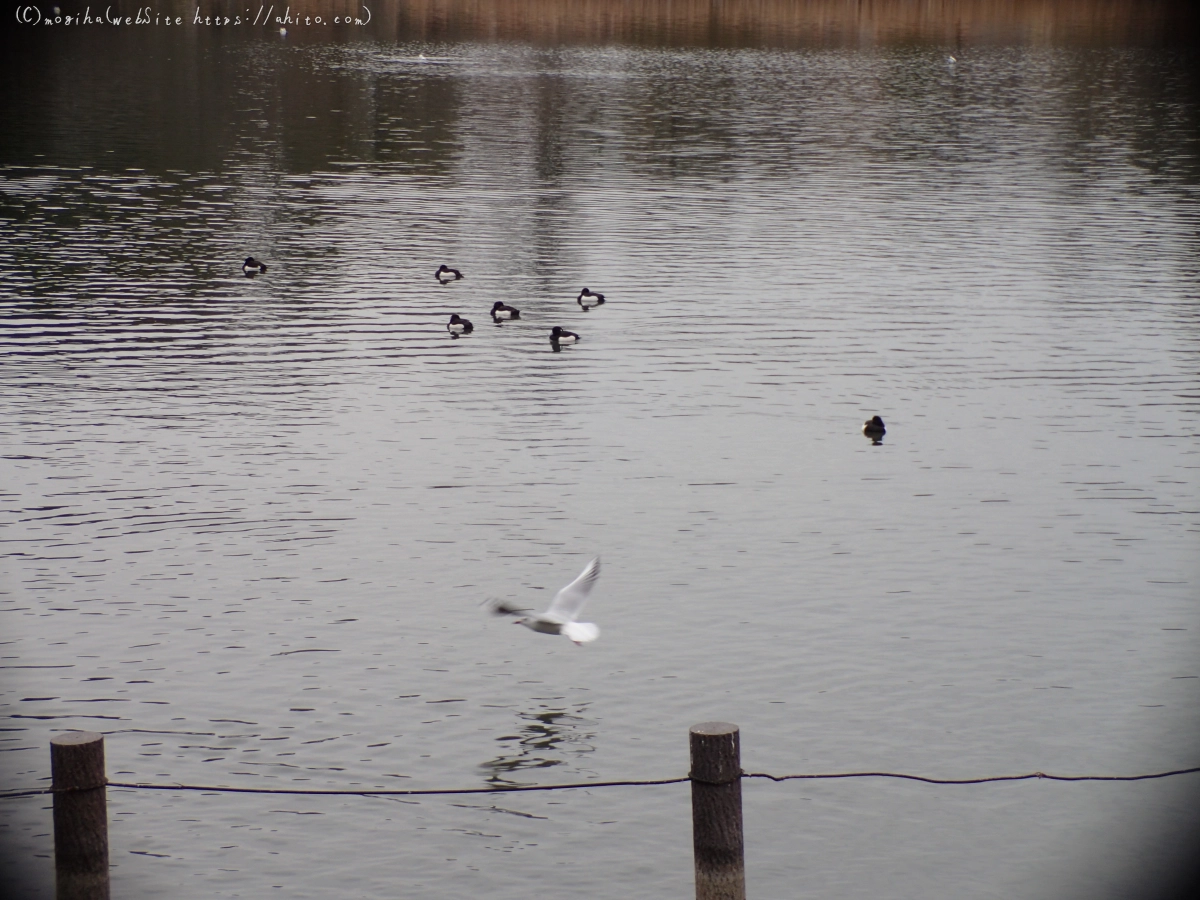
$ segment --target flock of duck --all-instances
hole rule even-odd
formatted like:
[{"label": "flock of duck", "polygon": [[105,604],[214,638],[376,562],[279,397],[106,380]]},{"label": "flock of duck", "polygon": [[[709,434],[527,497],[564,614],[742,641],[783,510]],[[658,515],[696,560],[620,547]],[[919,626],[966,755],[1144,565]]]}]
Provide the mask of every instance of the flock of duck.
[{"label": "flock of duck", "polygon": [[[552,327],[549,338],[553,351],[559,352],[562,346],[577,343],[580,339],[579,335],[556,325]],[[506,321],[520,318],[520,310],[501,301],[496,301],[489,312],[493,321],[497,326]],[[878,414],[863,423],[862,432],[876,445],[881,444],[886,431],[884,421]],[[451,337],[456,339],[463,335],[473,333],[474,323],[456,313],[451,315],[446,327]],[[584,287],[577,297],[577,303],[585,312],[606,302],[604,295]],[[443,285],[463,279],[461,271],[443,264],[435,271],[435,278]],[[250,256],[245,259],[242,268],[244,274],[249,278],[267,272],[267,265]]]},{"label": "flock of duck", "polygon": [[[580,340],[580,335],[556,325],[551,330],[549,338],[553,350],[558,353],[564,345],[573,344]],[[501,301],[496,301],[489,312],[495,324],[499,325],[506,321],[520,318],[520,310]],[[451,315],[446,328],[453,339],[473,332],[474,326],[471,321],[456,313]],[[584,287],[577,298],[577,303],[585,312],[605,302],[604,295]],[[460,270],[441,264],[435,274],[435,278],[444,285],[464,278]]]}]

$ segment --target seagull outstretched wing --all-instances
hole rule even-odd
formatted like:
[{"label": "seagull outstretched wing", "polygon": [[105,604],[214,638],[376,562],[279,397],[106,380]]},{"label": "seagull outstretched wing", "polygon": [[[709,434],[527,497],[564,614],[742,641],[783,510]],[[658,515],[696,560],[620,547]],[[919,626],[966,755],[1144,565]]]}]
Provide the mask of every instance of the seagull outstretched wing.
[{"label": "seagull outstretched wing", "polygon": [[598,577],[600,568],[600,558],[592,559],[577,578],[558,592],[545,615],[554,618],[563,623],[573,622],[581,611]]}]

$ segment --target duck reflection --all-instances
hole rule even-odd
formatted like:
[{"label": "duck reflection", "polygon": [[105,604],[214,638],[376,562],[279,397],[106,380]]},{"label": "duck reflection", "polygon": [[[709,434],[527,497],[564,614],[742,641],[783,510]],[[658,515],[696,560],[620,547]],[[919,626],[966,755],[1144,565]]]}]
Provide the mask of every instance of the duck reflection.
[{"label": "duck reflection", "polygon": [[546,768],[568,764],[594,751],[595,722],[584,716],[586,704],[573,711],[543,707],[537,712],[526,711],[517,713],[521,728],[515,733],[496,738],[505,750],[501,755],[480,765],[488,774],[486,781],[491,784],[512,785],[522,783],[514,779],[514,775],[524,770]]}]

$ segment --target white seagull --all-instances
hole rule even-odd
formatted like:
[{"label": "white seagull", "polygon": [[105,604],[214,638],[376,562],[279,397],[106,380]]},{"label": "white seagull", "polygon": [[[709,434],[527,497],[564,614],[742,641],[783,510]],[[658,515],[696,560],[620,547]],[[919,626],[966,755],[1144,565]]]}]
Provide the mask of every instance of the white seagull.
[{"label": "white seagull", "polygon": [[577,645],[595,640],[599,635],[599,628],[593,623],[576,621],[599,575],[600,561],[599,557],[592,559],[577,578],[559,591],[546,611],[536,615],[521,615],[531,610],[514,607],[503,601],[492,601],[489,606],[494,614],[520,616],[515,623],[524,625],[534,631],[547,634],[563,634]]}]

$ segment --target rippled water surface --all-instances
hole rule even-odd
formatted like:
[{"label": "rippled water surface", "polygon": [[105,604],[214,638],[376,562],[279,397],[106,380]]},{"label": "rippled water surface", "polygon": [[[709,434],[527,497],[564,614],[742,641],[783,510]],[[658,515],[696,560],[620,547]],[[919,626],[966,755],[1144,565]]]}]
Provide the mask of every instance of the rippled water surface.
[{"label": "rippled water surface", "polygon": [[[3,785],[8,789],[48,783],[50,737],[72,728],[105,732],[109,778],[130,782],[317,788],[431,788],[677,777],[687,772],[687,726],[716,718],[741,725],[745,769],[772,773],[891,770],[954,778],[1033,771],[1128,775],[1197,765],[1200,399],[1200,161],[1193,51],[1027,44],[705,47],[326,39],[185,29],[175,38],[143,32],[61,35],[37,88],[11,95],[0,180],[0,622]],[[109,791],[114,897],[292,897],[686,897],[692,891],[688,786],[674,786],[410,800]],[[872,897],[1123,897],[1146,870],[1173,865],[1195,819],[1197,775],[1156,782],[945,787],[873,780],[745,784],[748,880],[752,896]],[[587,612],[603,635],[586,648],[518,628],[479,609],[489,596],[540,607],[596,553],[604,570]],[[25,897],[53,894],[49,800],[0,800],[7,880]],[[496,326],[487,312],[498,299],[521,309],[521,319]],[[580,333],[580,344],[553,352],[551,325]],[[874,413],[888,423],[879,445],[859,432]],[[608,299],[587,312],[575,300],[584,285]],[[473,334],[451,338],[450,313],[473,320]],[[248,254],[268,262],[265,276],[242,276]],[[433,275],[442,262],[465,276],[444,286]]]}]

